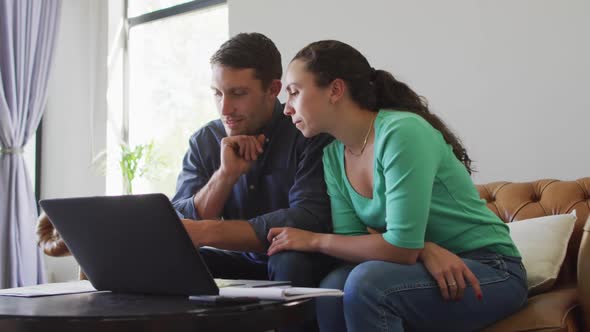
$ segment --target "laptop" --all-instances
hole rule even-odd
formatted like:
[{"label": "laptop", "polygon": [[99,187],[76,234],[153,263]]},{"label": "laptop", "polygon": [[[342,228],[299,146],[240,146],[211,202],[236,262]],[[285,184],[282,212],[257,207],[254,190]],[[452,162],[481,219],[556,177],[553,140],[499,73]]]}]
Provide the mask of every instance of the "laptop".
[{"label": "laptop", "polygon": [[289,285],[289,281],[245,280],[213,279],[204,261],[190,239],[168,198],[162,194],[89,197],[41,200],[40,204],[93,286],[98,290],[108,290],[114,292],[171,295],[219,295],[219,287],[235,286],[254,287]]}]

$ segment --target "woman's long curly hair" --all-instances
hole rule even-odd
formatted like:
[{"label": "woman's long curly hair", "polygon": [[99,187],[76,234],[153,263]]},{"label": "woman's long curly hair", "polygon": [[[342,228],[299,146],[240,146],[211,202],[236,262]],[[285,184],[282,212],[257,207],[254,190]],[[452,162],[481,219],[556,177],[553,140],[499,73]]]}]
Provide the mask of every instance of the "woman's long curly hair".
[{"label": "woman's long curly hair", "polygon": [[454,153],[458,160],[462,162],[470,174],[472,173],[471,160],[460,140],[445,124],[439,117],[430,112],[426,100],[415,92],[406,84],[397,80],[391,73],[383,70],[376,70],[371,67],[367,60],[361,53],[351,46],[342,42],[333,40],[325,40],[311,43],[296,54],[292,61],[297,60],[304,61],[307,70],[315,75],[315,82],[320,87],[327,87],[334,79],[341,78],[346,84],[352,99],[362,108],[377,112],[381,109],[390,109],[411,112],[419,115],[442,134],[446,142],[451,145]]}]

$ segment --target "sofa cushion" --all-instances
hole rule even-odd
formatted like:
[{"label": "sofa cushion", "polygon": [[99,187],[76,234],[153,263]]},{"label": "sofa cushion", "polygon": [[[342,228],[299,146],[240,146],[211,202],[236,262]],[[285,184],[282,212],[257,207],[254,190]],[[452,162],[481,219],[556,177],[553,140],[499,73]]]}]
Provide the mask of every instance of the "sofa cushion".
[{"label": "sofa cushion", "polygon": [[508,224],[512,239],[522,255],[523,263],[527,271],[527,282],[529,290],[529,294],[538,294],[551,288],[557,279],[562,264],[567,252],[567,246],[576,221],[575,213],[570,214],[554,215],[513,222]]},{"label": "sofa cushion", "polygon": [[568,327],[573,319],[573,310],[579,305],[577,299],[577,291],[575,287],[562,289],[554,290],[528,298],[526,306],[518,312],[498,322],[484,330],[486,332],[509,332],[532,331],[569,331]]}]

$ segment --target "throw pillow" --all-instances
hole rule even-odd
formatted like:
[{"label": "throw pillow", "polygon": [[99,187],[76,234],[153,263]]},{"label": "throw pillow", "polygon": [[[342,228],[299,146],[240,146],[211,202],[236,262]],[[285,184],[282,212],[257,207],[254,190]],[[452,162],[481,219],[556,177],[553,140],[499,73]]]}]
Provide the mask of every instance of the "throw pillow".
[{"label": "throw pillow", "polygon": [[530,294],[540,293],[551,288],[557,279],[561,266],[566,255],[567,248],[570,237],[573,231],[576,220],[575,211],[570,214],[554,215],[517,221],[508,224],[511,236],[522,257],[524,265],[527,271],[527,282]]}]

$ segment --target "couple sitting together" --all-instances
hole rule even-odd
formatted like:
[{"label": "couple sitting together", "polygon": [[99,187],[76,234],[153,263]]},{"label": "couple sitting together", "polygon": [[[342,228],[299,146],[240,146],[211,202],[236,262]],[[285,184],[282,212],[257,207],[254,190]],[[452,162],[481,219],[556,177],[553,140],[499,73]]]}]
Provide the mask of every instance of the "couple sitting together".
[{"label": "couple sitting together", "polygon": [[475,331],[520,310],[527,298],[526,272],[506,226],[481,200],[471,179],[471,161],[460,141],[428,107],[426,102],[409,87],[386,71],[373,68],[359,51],[344,43],[332,40],[314,42],[300,50],[290,62],[285,77],[287,100],[284,106],[276,99],[282,88],[281,55],[272,41],[259,33],[242,33],[225,42],[212,57],[212,89],[221,119],[208,123],[191,137],[173,200],[174,208],[186,218],[182,222],[215,278],[290,280],[294,286],[344,289],[344,298],[316,298],[317,322],[309,322],[300,330],[340,331],[399,331],[412,330]]}]

